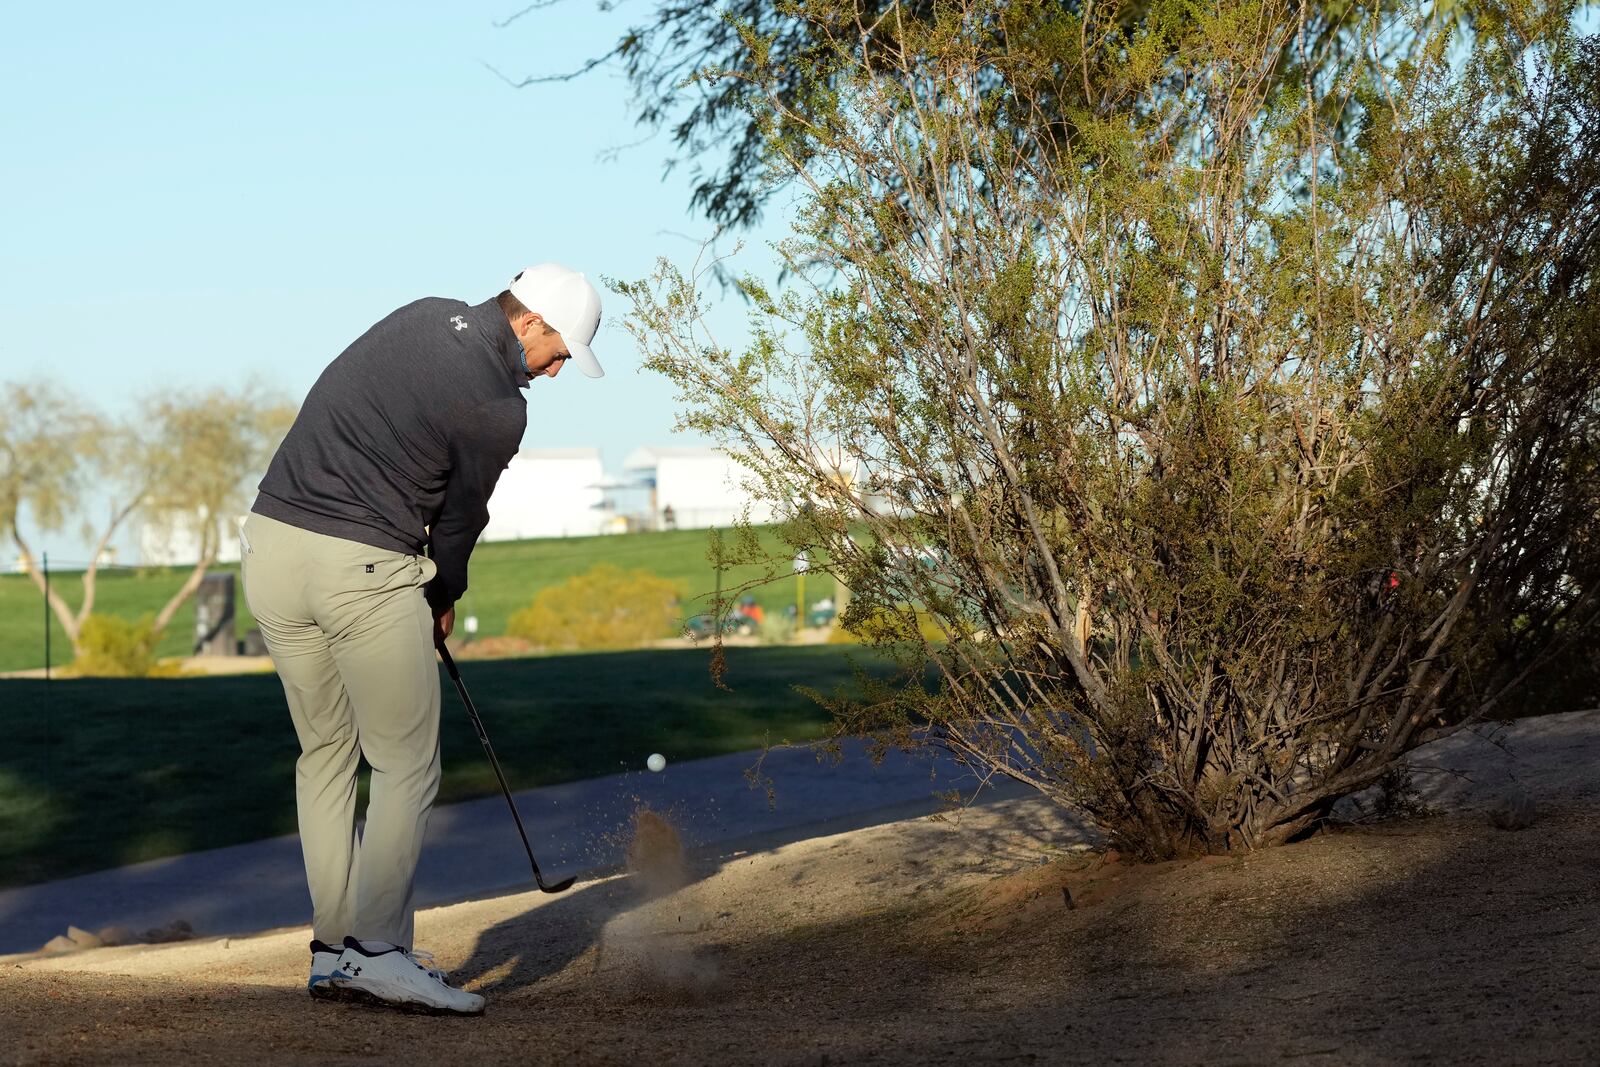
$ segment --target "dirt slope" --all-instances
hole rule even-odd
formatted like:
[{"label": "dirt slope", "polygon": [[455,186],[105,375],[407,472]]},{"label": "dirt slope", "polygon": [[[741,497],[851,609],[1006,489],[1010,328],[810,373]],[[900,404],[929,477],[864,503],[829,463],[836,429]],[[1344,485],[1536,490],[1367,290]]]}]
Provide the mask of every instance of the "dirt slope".
[{"label": "dirt slope", "polygon": [[[1472,803],[1441,816],[1344,830],[1260,855],[1136,867],[1085,852],[1044,804],[1026,800],[967,812],[958,823],[917,820],[797,844],[761,854],[695,859],[664,881],[656,868],[578,887],[559,898],[533,893],[430,910],[419,915],[418,937],[464,985],[489,997],[489,1014],[476,1020],[426,1018],[310,1001],[304,994],[305,929],[246,938],[115,949],[0,964],[0,1063],[170,1062],[745,1063],[1600,1063],[1600,814],[1593,762],[1562,757],[1572,746],[1548,745],[1547,765],[1523,765],[1520,781],[1540,783],[1535,824],[1517,832],[1496,829]],[[1543,726],[1600,740],[1600,715]],[[655,839],[652,862],[676,862]]]}]

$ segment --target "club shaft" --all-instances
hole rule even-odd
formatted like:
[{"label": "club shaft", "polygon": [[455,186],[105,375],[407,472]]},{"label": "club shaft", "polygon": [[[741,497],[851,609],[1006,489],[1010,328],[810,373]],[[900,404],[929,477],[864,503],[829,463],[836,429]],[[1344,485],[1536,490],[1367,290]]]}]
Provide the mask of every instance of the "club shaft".
[{"label": "club shaft", "polygon": [[484,749],[510,809],[531,866],[536,882],[542,889],[546,887],[534,857],[524,826],[505,777],[488,737],[483,723],[448,650],[440,643],[438,649],[481,743]]}]

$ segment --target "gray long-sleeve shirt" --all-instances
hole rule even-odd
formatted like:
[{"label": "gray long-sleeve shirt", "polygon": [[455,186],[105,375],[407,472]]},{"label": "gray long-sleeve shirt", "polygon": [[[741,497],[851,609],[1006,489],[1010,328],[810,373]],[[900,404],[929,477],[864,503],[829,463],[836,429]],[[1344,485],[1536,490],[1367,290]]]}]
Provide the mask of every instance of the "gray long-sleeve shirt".
[{"label": "gray long-sleeve shirt", "polygon": [[526,424],[527,375],[522,369],[515,335],[494,300],[472,306],[452,299],[426,298],[400,308],[369,329],[328,366],[311,389],[291,429],[269,466],[251,510],[297,527],[385,549],[416,554],[426,548],[438,571],[425,593],[437,612],[453,605],[468,588],[468,557],[488,520],[487,502],[500,474],[518,450]]}]

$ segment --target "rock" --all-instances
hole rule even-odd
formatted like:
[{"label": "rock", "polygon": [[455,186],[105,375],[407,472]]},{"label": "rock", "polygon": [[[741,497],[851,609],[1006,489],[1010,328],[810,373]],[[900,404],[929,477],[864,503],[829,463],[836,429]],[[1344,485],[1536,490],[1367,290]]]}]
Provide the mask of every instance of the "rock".
[{"label": "rock", "polygon": [[105,943],[96,935],[80,928],[69,925],[66,936],[75,942],[80,949],[89,949],[101,947]]},{"label": "rock", "polygon": [[41,947],[40,952],[50,954],[56,954],[79,951],[79,945],[70,938],[63,935],[58,935]]},{"label": "rock", "polygon": [[137,936],[135,932],[125,927],[114,925],[110,925],[101,929],[97,935],[104,946],[117,946],[131,944],[137,941]]},{"label": "rock", "polygon": [[144,940],[151,943],[163,943],[188,940],[193,937],[192,927],[184,920],[175,920],[165,926],[146,931],[144,935]]},{"label": "rock", "polygon": [[1485,811],[1492,826],[1504,830],[1520,830],[1530,827],[1535,822],[1536,808],[1531,794],[1520,784],[1513,782]]}]

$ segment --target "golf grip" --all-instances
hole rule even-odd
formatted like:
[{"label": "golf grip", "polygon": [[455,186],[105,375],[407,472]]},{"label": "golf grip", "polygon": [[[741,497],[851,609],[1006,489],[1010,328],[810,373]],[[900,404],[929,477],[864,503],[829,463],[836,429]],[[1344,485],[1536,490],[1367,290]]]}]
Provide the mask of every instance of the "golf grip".
[{"label": "golf grip", "polygon": [[536,882],[542,890],[547,888],[535,861],[525,829],[503,773],[487,736],[486,730],[461,678],[458,670],[447,648],[441,642],[437,648],[482,744],[513,816],[518,832],[526,851]]}]

